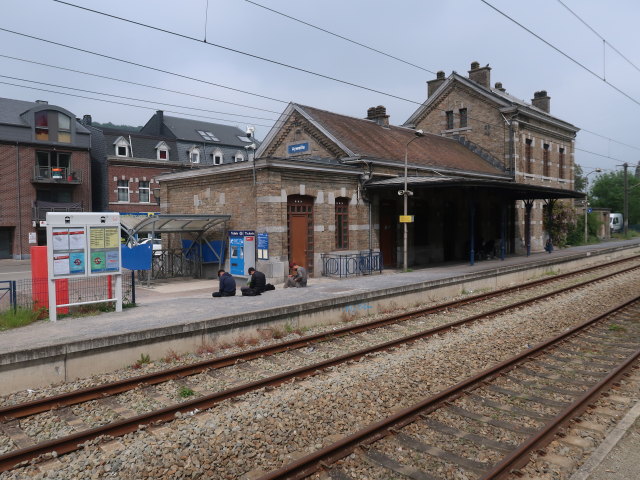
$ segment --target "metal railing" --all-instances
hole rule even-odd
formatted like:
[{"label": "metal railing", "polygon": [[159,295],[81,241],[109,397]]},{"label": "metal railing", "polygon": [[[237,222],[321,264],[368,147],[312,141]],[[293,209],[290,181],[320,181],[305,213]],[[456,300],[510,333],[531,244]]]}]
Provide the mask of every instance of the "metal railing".
[{"label": "metal railing", "polygon": [[322,276],[343,277],[366,275],[370,275],[376,273],[382,273],[383,267],[383,260],[381,252],[376,252],[367,250],[351,254],[321,254],[322,268]]},{"label": "metal railing", "polygon": [[196,277],[201,275],[201,262],[199,253],[194,249],[186,256],[183,249],[177,249],[170,249],[154,250],[152,258],[152,266],[151,270],[141,270],[137,271],[138,280],[143,281],[164,279],[180,277]]},{"label": "metal railing", "polygon": [[[0,312],[21,308],[28,309],[48,308],[48,280],[20,279],[0,282]],[[68,287],[64,288],[57,286],[58,294],[62,289],[68,292],[69,303],[75,303],[89,301],[97,301],[107,298],[109,287],[108,276],[73,278],[66,279]],[[123,298],[123,304],[135,303],[135,292],[130,271],[123,270],[122,278]],[[115,289],[115,280],[111,286]],[[80,307],[68,307],[72,310]]]},{"label": "metal railing", "polygon": [[67,167],[34,166],[32,181],[37,182],[43,182],[48,183],[53,182],[58,183],[81,184],[83,180],[83,172],[74,170]]},{"label": "metal railing", "polygon": [[80,212],[84,211],[83,204],[82,202],[51,202],[37,201],[33,203],[32,212],[32,220],[37,221],[46,220],[46,212]]}]

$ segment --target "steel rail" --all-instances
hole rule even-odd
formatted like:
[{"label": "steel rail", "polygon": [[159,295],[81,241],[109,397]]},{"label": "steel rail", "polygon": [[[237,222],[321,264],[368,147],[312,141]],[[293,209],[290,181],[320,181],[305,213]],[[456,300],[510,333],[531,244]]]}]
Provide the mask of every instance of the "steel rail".
[{"label": "steel rail", "polygon": [[[442,391],[435,395],[417,403],[313,453],[258,478],[257,480],[291,480],[304,478],[351,454],[357,448],[369,445],[393,433],[394,430],[410,424],[422,413],[426,410],[432,409],[446,401],[452,397],[461,395],[468,389],[501,374],[513,368],[525,359],[541,354],[545,350],[573,335],[580,332],[612,314],[617,312],[634,303],[640,301],[639,295],[610,309],[606,312],[598,315],[577,326],[572,328],[553,338],[548,340]],[[509,465],[504,465],[507,470]]]},{"label": "steel rail", "polygon": [[[355,334],[426,315],[503,295],[515,291],[528,289],[558,280],[638,259],[639,255],[596,266],[589,267],[550,278],[536,280],[523,284],[436,305],[377,320],[318,334],[306,336],[272,345],[257,348],[238,353],[134,377],[92,387],[88,387],[70,392],[22,403],[0,407],[0,421],[8,421],[33,415],[47,411],[119,394],[143,386],[155,385],[163,382],[201,373],[207,370],[223,368],[234,364],[309,346],[314,344],[349,335]],[[624,273],[640,267],[634,266],[600,277],[600,279]],[[599,279],[593,279],[573,286],[578,287]]]},{"label": "steel rail", "polygon": [[[336,357],[328,360],[234,387],[160,409],[51,440],[0,455],[0,472],[8,470],[20,463],[50,452],[55,451],[58,455],[77,450],[82,443],[104,435],[116,437],[133,432],[144,426],[168,421],[173,419],[177,413],[191,413],[212,407],[221,402],[264,387],[276,386],[291,380],[300,379],[315,375],[325,369],[359,359],[369,354],[386,350],[449,330],[461,325],[476,321],[559,294],[622,272],[615,273],[587,281],[513,304],[505,306],[455,322]],[[632,270],[640,267],[636,266],[625,270]]]}]

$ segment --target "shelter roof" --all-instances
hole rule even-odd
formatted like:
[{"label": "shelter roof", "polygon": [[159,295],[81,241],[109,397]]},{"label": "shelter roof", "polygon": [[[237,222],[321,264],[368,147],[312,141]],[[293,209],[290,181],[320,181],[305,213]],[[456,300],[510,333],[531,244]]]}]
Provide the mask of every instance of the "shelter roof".
[{"label": "shelter roof", "polygon": [[201,215],[187,214],[183,215],[173,214],[158,214],[156,215],[146,216],[120,215],[121,224],[130,236],[142,233],[184,233],[188,232],[197,233],[201,233],[217,225],[225,224],[231,217],[231,215]]},{"label": "shelter roof", "polygon": [[[465,188],[488,189],[500,191],[517,200],[538,199],[555,199],[584,198],[585,194],[576,191],[508,181],[477,179],[465,177],[445,176],[418,176],[416,177],[407,177],[407,184],[409,188],[418,189],[445,188]],[[404,188],[404,175],[392,178],[372,181],[364,185],[366,189]]]}]

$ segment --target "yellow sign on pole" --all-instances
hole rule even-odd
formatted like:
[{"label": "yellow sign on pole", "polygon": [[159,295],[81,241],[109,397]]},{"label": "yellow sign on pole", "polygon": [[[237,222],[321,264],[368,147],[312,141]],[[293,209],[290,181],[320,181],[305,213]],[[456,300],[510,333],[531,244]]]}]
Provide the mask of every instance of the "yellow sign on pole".
[{"label": "yellow sign on pole", "polygon": [[412,215],[400,215],[399,218],[399,222],[402,223],[413,223],[414,221],[414,216]]}]

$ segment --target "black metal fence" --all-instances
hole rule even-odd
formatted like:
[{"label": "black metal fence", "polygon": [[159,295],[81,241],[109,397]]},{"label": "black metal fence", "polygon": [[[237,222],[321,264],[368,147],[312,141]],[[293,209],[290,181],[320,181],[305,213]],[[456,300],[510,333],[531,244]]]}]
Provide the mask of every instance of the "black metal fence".
[{"label": "black metal fence", "polygon": [[383,269],[383,260],[381,252],[367,251],[351,254],[321,254],[322,266],[322,276],[344,277],[364,275],[368,275],[376,273],[381,273]]},{"label": "black metal fence", "polygon": [[[22,280],[0,281],[0,313],[12,309],[20,308],[29,309],[48,308],[48,280],[20,279]],[[110,281],[108,276],[96,276],[94,277],[71,278],[63,280],[57,280],[56,290],[59,304],[101,301],[114,296],[112,292],[115,287],[115,280]],[[123,270],[122,278],[123,296],[123,304],[135,303],[135,286],[132,281],[131,271]],[[68,307],[71,309],[79,307]]]},{"label": "black metal fence", "polygon": [[150,271],[141,270],[137,271],[138,280],[147,281],[150,274],[150,280],[166,279],[180,277],[197,277],[201,275],[201,262],[199,253],[195,250],[191,251],[186,256],[183,249],[163,249],[161,250],[153,250],[152,267]]}]

